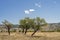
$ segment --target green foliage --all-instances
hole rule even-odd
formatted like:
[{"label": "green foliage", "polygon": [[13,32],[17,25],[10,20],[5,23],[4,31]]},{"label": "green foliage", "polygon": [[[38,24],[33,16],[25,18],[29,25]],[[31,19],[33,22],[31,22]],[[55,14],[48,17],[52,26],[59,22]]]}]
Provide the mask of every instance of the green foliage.
[{"label": "green foliage", "polygon": [[24,30],[24,28],[26,33],[29,28],[35,29],[34,30],[35,32],[34,33],[38,31],[40,28],[41,30],[41,26],[46,26],[47,25],[46,21],[42,18],[38,17],[31,19],[33,18],[25,17],[25,18],[20,20],[19,24],[24,26],[22,26],[22,30]]},{"label": "green foliage", "polygon": [[60,32],[60,29],[57,29],[57,32]]},{"label": "green foliage", "polygon": [[8,28],[7,29],[10,36],[10,28],[11,28],[13,24],[12,25],[9,21],[5,20],[2,22],[3,24],[4,25]]}]

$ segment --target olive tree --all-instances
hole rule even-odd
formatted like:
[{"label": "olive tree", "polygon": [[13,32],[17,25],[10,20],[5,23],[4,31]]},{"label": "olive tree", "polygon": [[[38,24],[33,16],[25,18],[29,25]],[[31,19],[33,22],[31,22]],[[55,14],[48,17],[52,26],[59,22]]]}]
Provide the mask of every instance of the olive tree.
[{"label": "olive tree", "polygon": [[2,22],[4,26],[5,25],[7,28],[9,36],[10,34],[10,29],[12,26],[12,25],[9,21],[5,20]]},{"label": "olive tree", "polygon": [[27,17],[25,18],[20,20],[20,25],[24,25],[22,27],[23,32],[26,34],[28,29],[32,28],[33,30],[34,28],[34,31],[32,35],[30,36],[33,36],[40,28],[41,30],[41,26],[45,26],[47,24],[45,20],[43,18],[37,17],[32,19],[32,18]]},{"label": "olive tree", "polygon": [[30,36],[33,36],[40,28],[41,30],[41,26],[46,26],[47,25],[46,21],[42,18],[38,17],[36,17],[35,22],[35,29],[32,35]]},{"label": "olive tree", "polygon": [[26,35],[28,29],[32,27],[34,23],[34,20],[28,17],[24,17],[26,18],[20,20],[19,24],[23,26],[19,26],[22,28],[22,33],[23,31]]}]

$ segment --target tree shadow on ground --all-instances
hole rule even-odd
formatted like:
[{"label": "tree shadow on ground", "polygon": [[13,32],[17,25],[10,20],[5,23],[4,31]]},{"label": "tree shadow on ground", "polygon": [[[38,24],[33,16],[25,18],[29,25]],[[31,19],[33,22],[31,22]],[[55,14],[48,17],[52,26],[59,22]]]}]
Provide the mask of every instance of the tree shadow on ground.
[{"label": "tree shadow on ground", "polygon": [[26,37],[36,38],[40,38],[45,36],[32,36],[26,35]]},{"label": "tree shadow on ground", "polygon": [[43,36],[41,36],[30,36],[34,38],[35,37],[35,38],[39,38]]}]

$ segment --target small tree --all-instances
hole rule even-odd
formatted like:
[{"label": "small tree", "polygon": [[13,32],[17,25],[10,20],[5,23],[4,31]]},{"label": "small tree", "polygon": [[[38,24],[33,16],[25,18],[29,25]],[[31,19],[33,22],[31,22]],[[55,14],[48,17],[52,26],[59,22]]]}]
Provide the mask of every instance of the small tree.
[{"label": "small tree", "polygon": [[30,26],[29,22],[30,18],[28,17],[25,18],[20,20],[19,24],[23,26],[19,26],[22,28],[22,32],[26,34],[28,29],[30,28]]},{"label": "small tree", "polygon": [[40,28],[41,30],[41,26],[43,26],[47,25],[47,24],[45,20],[38,17],[35,19],[35,23],[37,24],[34,25],[35,27],[34,33],[30,36],[33,36]]},{"label": "small tree", "polygon": [[22,33],[24,33],[25,26],[26,20],[22,19],[21,19],[19,23],[21,25],[18,27],[22,28]]},{"label": "small tree", "polygon": [[24,19],[21,19],[19,23],[21,24],[19,25],[23,25],[19,27],[21,27],[23,31],[22,32],[26,34],[28,29],[32,27],[33,28],[34,23],[34,19],[30,19],[29,17],[25,17]]},{"label": "small tree", "polygon": [[38,17],[34,19],[29,19],[31,18],[27,17],[24,19],[20,20],[20,25],[23,25],[22,28],[25,34],[26,34],[28,29],[30,28],[34,29],[34,33],[30,36],[33,36],[40,28],[41,30],[41,26],[45,26],[47,24],[45,20]]},{"label": "small tree", "polygon": [[5,20],[2,22],[4,26],[5,25],[7,28],[9,36],[10,34],[10,29],[12,26],[12,24],[6,20]]}]

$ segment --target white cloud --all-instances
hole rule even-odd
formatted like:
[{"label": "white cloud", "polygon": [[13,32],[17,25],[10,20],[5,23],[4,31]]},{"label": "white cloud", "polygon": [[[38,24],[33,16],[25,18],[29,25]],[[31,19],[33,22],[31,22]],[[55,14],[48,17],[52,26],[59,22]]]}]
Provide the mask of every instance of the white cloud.
[{"label": "white cloud", "polygon": [[35,9],[28,9],[30,10],[25,10],[24,13],[26,14],[30,14],[30,13],[35,11]]},{"label": "white cloud", "polygon": [[39,7],[40,8],[41,8],[41,4],[35,3],[35,6]]},{"label": "white cloud", "polygon": [[25,14],[29,14],[29,10],[25,10],[25,12],[24,10]]},{"label": "white cloud", "polygon": [[33,9],[29,9],[30,12],[36,11]]}]

